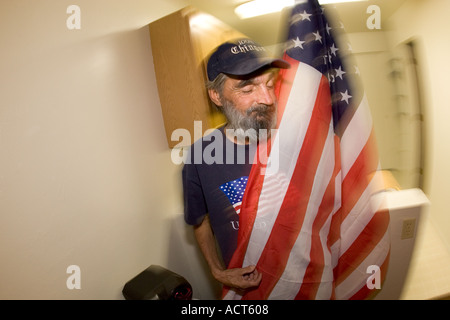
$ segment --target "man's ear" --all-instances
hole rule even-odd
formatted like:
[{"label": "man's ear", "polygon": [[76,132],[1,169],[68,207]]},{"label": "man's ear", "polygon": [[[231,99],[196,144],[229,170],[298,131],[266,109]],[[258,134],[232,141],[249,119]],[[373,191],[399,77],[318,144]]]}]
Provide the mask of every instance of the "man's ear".
[{"label": "man's ear", "polygon": [[208,89],[208,93],[210,98],[214,104],[218,106],[222,106],[222,105],[219,92],[216,90],[212,89]]}]

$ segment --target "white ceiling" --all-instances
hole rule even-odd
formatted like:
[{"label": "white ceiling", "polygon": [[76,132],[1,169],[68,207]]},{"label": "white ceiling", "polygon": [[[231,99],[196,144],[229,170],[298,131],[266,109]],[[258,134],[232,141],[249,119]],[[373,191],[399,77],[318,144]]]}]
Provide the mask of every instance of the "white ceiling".
[{"label": "white ceiling", "polygon": [[[188,0],[187,2],[198,9],[214,16],[236,29],[264,45],[272,45],[278,43],[283,36],[284,31],[283,26],[282,13],[275,13],[243,20],[239,19],[234,12],[234,8],[241,3],[247,2],[247,0]],[[374,4],[380,6],[381,16],[381,28],[385,27],[385,22],[395,11],[398,7],[408,0],[372,0],[360,2],[336,4],[336,8],[340,18],[344,24],[347,33],[371,31],[366,28],[366,22],[370,14],[366,12],[368,6]]]}]

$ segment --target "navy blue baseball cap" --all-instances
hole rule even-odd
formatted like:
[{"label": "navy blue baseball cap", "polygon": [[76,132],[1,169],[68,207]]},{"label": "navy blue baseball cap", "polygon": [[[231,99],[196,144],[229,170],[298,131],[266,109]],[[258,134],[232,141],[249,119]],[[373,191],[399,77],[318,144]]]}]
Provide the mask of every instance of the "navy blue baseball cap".
[{"label": "navy blue baseball cap", "polygon": [[273,58],[264,47],[250,39],[245,38],[244,38],[226,42],[216,48],[212,54],[211,54],[207,64],[207,71],[208,79],[212,82],[221,72],[227,75],[242,76],[249,75],[264,67],[270,67],[287,69],[291,66],[287,61],[280,59]]}]

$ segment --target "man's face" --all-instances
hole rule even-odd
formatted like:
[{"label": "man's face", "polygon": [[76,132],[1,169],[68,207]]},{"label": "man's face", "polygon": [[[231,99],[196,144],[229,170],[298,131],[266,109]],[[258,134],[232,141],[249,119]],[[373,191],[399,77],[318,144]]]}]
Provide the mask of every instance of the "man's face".
[{"label": "man's face", "polygon": [[223,111],[228,120],[228,126],[232,129],[241,129],[245,131],[249,129],[254,129],[258,134],[260,129],[265,129],[269,130],[275,127],[276,121],[277,104],[274,89],[276,79],[276,75],[274,71],[269,71],[248,79],[243,79],[227,78],[224,84],[222,96],[220,98],[220,104],[223,108]]}]

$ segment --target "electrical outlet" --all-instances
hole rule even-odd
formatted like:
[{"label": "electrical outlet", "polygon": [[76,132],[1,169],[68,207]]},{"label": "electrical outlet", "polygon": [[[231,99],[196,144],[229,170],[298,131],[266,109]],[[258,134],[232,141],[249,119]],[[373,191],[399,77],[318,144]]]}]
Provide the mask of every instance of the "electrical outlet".
[{"label": "electrical outlet", "polygon": [[401,237],[402,240],[407,239],[413,238],[414,236],[416,222],[416,218],[411,218],[407,219],[404,219],[403,221]]}]

